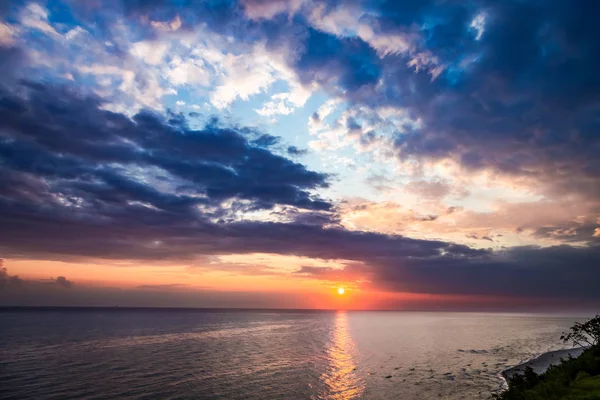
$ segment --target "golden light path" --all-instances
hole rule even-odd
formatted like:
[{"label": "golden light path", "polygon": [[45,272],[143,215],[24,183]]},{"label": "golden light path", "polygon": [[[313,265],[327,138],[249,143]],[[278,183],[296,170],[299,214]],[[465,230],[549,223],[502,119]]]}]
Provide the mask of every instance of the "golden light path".
[{"label": "golden light path", "polygon": [[330,340],[327,351],[328,367],[326,371],[321,375],[321,379],[328,389],[328,395],[316,397],[319,399],[324,398],[334,400],[347,400],[359,398],[364,390],[364,383],[355,373],[356,366],[355,359],[357,350],[351,336],[348,321],[348,314],[344,311],[337,311],[334,324],[332,328]]}]

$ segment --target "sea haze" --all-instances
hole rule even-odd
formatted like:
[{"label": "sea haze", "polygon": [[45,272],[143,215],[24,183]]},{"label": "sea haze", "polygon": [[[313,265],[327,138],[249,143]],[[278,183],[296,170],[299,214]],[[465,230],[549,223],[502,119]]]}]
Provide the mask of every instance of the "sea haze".
[{"label": "sea haze", "polygon": [[387,399],[391,398],[414,399],[487,399],[503,385],[498,373],[507,367],[546,351],[564,348],[559,335],[574,322],[574,318],[550,315],[516,314],[395,312],[244,311],[240,310],[123,309],[4,309],[0,316],[0,399]]}]

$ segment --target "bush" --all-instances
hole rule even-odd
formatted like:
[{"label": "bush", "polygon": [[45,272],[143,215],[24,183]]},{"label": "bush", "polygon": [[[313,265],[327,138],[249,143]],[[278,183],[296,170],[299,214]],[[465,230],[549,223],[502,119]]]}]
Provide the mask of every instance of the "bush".
[{"label": "bush", "polygon": [[587,349],[591,347],[596,346],[600,343],[600,315],[596,315],[595,317],[584,323],[576,323],[570,328],[570,332],[562,334],[561,339],[566,342],[571,341],[575,345]]}]

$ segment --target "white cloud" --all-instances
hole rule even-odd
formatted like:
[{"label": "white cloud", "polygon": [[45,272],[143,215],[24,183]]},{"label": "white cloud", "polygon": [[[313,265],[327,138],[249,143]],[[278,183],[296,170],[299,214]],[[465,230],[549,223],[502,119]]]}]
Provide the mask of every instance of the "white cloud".
[{"label": "white cloud", "polygon": [[20,21],[22,25],[31,28],[39,30],[51,36],[62,37],[48,22],[48,12],[45,8],[40,5],[36,3],[30,3],[22,10],[20,17]]},{"label": "white cloud", "polygon": [[[267,50],[263,44],[257,44],[249,53],[237,54],[222,54],[218,55],[212,52],[213,64],[221,81],[210,95],[211,102],[216,108],[221,109],[227,107],[236,99],[248,100],[250,96],[257,94],[266,90],[276,81],[282,80],[287,82],[290,90],[286,97],[289,104],[285,107],[295,106],[302,107],[313,92],[299,83],[296,74],[287,65],[285,51],[274,53]],[[281,98],[276,98],[272,100],[278,103]]]},{"label": "white cloud", "polygon": [[295,109],[295,107],[291,106],[288,99],[289,94],[284,93],[272,96],[272,100],[265,103],[261,109],[257,109],[255,110],[259,115],[268,117],[272,117],[275,115],[287,115],[292,113]]},{"label": "white cloud", "polygon": [[328,149],[332,150],[341,146],[340,138],[342,137],[344,132],[342,128],[339,124],[329,124],[324,120],[342,103],[341,99],[335,98],[328,100],[320,106],[315,114],[308,119],[308,129],[310,134],[318,137],[318,138],[309,142],[309,147],[315,150],[319,151]]},{"label": "white cloud", "polygon": [[340,36],[356,36],[356,30],[360,25],[360,19],[362,16],[362,11],[354,7],[349,6],[337,7],[332,9],[324,4],[320,4],[313,8],[309,18],[312,24],[321,30],[330,33]]},{"label": "white cloud", "polygon": [[80,36],[88,33],[88,31],[84,29],[79,26],[76,27],[70,30],[65,34],[65,38],[68,40],[72,40],[76,39]]},{"label": "white cloud", "polygon": [[185,101],[184,101],[178,100],[180,101],[176,101],[176,105],[180,106],[184,106],[186,104]]},{"label": "white cloud", "polygon": [[480,40],[485,30],[486,18],[486,14],[482,13],[480,13],[473,19],[470,25],[470,27],[474,29],[476,33],[476,37],[475,38],[476,40]]},{"label": "white cloud", "polygon": [[175,57],[169,65],[166,75],[172,84],[177,86],[187,84],[198,84],[204,86],[210,86],[210,73],[205,67],[203,60],[189,58],[185,60],[179,57]]},{"label": "white cloud", "polygon": [[[75,27],[62,35],[48,22],[48,10],[36,4],[30,4],[21,12],[21,21],[24,26],[43,31],[53,38],[58,45],[53,55],[35,54],[35,47],[27,51],[35,63],[56,69],[61,67],[61,74],[73,72],[96,76],[91,90],[101,95],[109,102],[114,102],[117,106],[130,105],[133,112],[143,106],[161,110],[160,97],[176,92],[173,88],[184,85],[197,86],[216,109],[226,108],[237,99],[247,101],[252,96],[266,91],[276,82],[285,82],[289,88],[287,92],[275,95],[256,112],[268,116],[288,114],[305,104],[315,88],[300,84],[296,72],[287,65],[296,50],[283,47],[276,50],[267,49],[264,43],[258,43],[251,46],[206,30],[202,26],[194,31],[181,31],[181,17],[166,22],[148,21],[156,30],[169,31],[161,35],[161,40],[128,42],[133,35],[129,27],[123,20],[117,19],[109,27],[115,42],[110,45],[129,49],[125,58],[107,50],[107,44],[97,41],[92,35],[87,35],[84,47],[79,39],[87,33],[82,27]],[[7,44],[14,34],[8,25],[0,25],[0,39]],[[291,8],[301,7],[299,2]]]},{"label": "white cloud", "polygon": [[163,107],[159,101],[161,97],[167,94],[177,94],[173,89],[165,88],[161,85],[157,74],[147,74],[143,80],[138,79],[136,72],[131,70],[109,65],[98,65],[80,66],[76,69],[81,73],[94,75],[101,80],[103,75],[111,75],[120,78],[120,83],[118,89],[135,101],[137,107],[147,107],[155,109],[162,109]]},{"label": "white cloud", "polygon": [[159,76],[156,74],[150,74],[143,79],[144,82],[134,81],[135,74],[133,75],[127,75],[128,79],[124,79],[119,88],[120,90],[133,98],[137,104],[154,109],[162,109],[164,108],[160,101],[162,97],[168,94],[176,94],[175,90],[171,88],[166,88],[161,84]]},{"label": "white cloud", "polygon": [[403,54],[408,53],[414,50],[414,44],[415,36],[408,33],[380,34],[376,34],[370,26],[366,24],[361,24],[358,29],[358,36],[376,50],[380,57],[384,57],[388,55]]},{"label": "white cloud", "polygon": [[334,8],[326,7],[323,3],[312,10],[310,17],[311,24],[321,30],[339,36],[359,37],[377,51],[380,57],[392,54],[399,54],[408,53],[414,51],[414,47],[415,35],[408,33],[381,34],[374,31],[373,27],[369,23],[371,18],[365,18],[364,12],[358,8],[348,7],[338,7]]},{"label": "white cloud", "polygon": [[272,84],[276,81],[273,68],[266,57],[255,57],[249,54],[243,54],[237,55],[231,54],[227,54],[223,60],[221,73],[224,75],[222,82],[214,91],[210,96],[212,104],[217,108],[221,109],[226,107],[239,97],[243,100],[248,100],[249,97],[267,89]]},{"label": "white cloud", "polygon": [[260,115],[268,117],[272,117],[276,115],[288,115],[294,112],[296,108],[301,107],[306,103],[312,92],[300,85],[293,85],[292,90],[287,93],[281,93],[273,95],[270,101],[264,103],[261,109],[254,110]]},{"label": "white cloud", "polygon": [[166,53],[168,49],[168,45],[164,42],[152,41],[140,41],[133,44],[130,49],[130,54],[137,58],[141,59],[148,64],[153,65],[158,65],[162,63]]},{"label": "white cloud", "polygon": [[[123,109],[128,113],[134,113],[141,108],[164,109],[160,99],[167,94],[176,93],[164,76],[164,59],[169,50],[170,42],[156,41],[132,43],[128,40],[133,36],[129,26],[122,20],[116,17],[113,23],[106,28],[110,30],[114,43],[109,43],[92,36],[81,26],[72,27],[63,35],[57,29],[63,29],[63,25],[50,23],[48,10],[36,3],[29,3],[19,13],[20,31],[40,31],[46,34],[44,41],[50,39],[54,42],[50,48],[44,43],[40,46],[39,35],[33,36],[31,45],[22,47],[31,64],[45,67],[62,79],[74,80],[78,74],[93,76],[95,81],[86,83],[82,88],[100,96],[117,111]],[[16,26],[0,23],[0,45],[10,45],[17,36]],[[129,49],[128,54],[110,52],[107,46]],[[175,19],[173,29],[178,27]]]}]

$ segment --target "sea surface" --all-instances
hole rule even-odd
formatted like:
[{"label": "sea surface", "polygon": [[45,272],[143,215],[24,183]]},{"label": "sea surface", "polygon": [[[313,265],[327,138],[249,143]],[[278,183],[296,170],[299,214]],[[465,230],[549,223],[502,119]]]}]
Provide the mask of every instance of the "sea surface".
[{"label": "sea surface", "polygon": [[0,399],[356,399],[487,399],[503,385],[499,375],[502,370],[541,353],[566,347],[558,338],[577,318],[550,315],[416,312],[350,312],[121,309],[55,309],[51,310],[0,310]]}]

